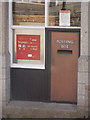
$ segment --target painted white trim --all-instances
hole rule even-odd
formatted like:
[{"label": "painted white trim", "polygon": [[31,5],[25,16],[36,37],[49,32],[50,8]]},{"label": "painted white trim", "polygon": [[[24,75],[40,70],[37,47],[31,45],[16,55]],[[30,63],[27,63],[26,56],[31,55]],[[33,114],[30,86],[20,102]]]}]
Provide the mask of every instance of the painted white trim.
[{"label": "painted white trim", "polygon": [[22,29],[26,29],[24,28],[29,29],[29,28],[36,29],[45,29],[45,26],[22,26],[18,25],[20,26],[16,25],[12,25],[11,28],[12,29],[21,28]]},{"label": "painted white trim", "polygon": [[12,51],[13,45],[13,41],[12,40],[13,36],[12,35],[12,31],[11,27],[13,22],[12,21],[12,0],[9,0],[9,46],[10,58],[11,65],[13,60],[12,58],[13,58],[12,52],[14,51]]},{"label": "painted white trim", "polygon": [[49,4],[47,3],[50,3],[46,0],[45,1],[45,26],[47,27],[49,23]]},{"label": "painted white trim", "polygon": [[58,28],[62,29],[60,28],[65,29],[81,29],[81,27],[72,27],[74,26],[70,27],[66,27],[56,26],[48,26],[45,28]]},{"label": "painted white trim", "polygon": [[19,28],[23,29],[27,28],[25,29],[45,29],[45,28],[45,26],[27,26],[13,25],[12,10],[12,0],[9,0],[9,48],[10,56],[11,60],[10,58],[11,63],[11,67],[14,68],[22,68],[37,69],[45,69],[45,30],[44,31],[44,64],[22,64],[16,63],[18,64],[13,63],[13,38],[14,40],[13,33],[13,29],[19,29]]},{"label": "painted white trim", "polygon": [[33,29],[39,29],[52,28],[57,28],[70,29],[81,29],[81,27],[72,27],[74,26],[70,27],[66,27],[56,26],[45,26],[47,27],[43,26],[24,26],[12,25],[11,28],[12,29],[20,28],[23,29],[21,28],[26,29],[24,28],[28,29],[32,28]]},{"label": "painted white trim", "polygon": [[45,40],[46,42],[45,37],[45,29],[44,32],[44,70],[45,68]]},{"label": "painted white trim", "polygon": [[24,65],[20,64],[11,64],[11,68],[22,68],[35,69],[45,69],[45,65],[43,64],[37,65],[39,64],[22,64]]}]

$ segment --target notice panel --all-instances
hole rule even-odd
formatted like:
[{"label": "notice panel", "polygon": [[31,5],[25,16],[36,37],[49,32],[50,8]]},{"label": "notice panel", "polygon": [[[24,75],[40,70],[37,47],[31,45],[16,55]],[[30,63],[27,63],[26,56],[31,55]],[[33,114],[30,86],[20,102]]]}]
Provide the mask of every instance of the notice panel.
[{"label": "notice panel", "polygon": [[16,59],[31,60],[40,60],[40,35],[30,35],[20,34],[16,34]]},{"label": "notice panel", "polygon": [[59,15],[59,26],[70,26],[70,10],[60,10]]}]

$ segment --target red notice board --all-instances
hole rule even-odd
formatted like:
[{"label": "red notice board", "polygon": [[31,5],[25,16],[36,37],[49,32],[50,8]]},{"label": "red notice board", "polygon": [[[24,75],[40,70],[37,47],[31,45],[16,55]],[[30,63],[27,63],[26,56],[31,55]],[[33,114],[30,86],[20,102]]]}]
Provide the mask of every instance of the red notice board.
[{"label": "red notice board", "polygon": [[29,35],[17,34],[16,37],[16,59],[31,60],[40,60],[40,35]]}]

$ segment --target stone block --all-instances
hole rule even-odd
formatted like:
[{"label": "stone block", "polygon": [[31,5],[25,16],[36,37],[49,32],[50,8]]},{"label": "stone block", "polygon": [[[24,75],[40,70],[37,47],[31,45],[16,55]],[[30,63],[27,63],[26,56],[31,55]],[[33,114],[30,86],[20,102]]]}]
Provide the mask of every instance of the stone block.
[{"label": "stone block", "polygon": [[0,118],[2,118],[2,102],[0,100]]},{"label": "stone block", "polygon": [[81,56],[78,61],[78,72],[88,72],[88,56]]},{"label": "stone block", "polygon": [[85,96],[83,95],[79,95],[78,98],[78,106],[85,106]]},{"label": "stone block", "polygon": [[[90,78],[90,55],[88,58],[88,66],[89,78]],[[90,80],[90,79],[89,79],[89,80]]]},{"label": "stone block", "polygon": [[[84,40],[81,41],[81,55],[88,55],[88,38],[83,38]],[[85,35],[85,36],[88,36],[88,35]],[[87,33],[88,31],[86,31]],[[83,34],[83,33],[82,34]],[[84,35],[83,36],[84,36]]]},{"label": "stone block", "polygon": [[88,108],[88,89],[85,88],[85,104],[87,110]]},{"label": "stone block", "polygon": [[5,80],[6,79],[10,79],[10,68],[3,68],[2,71],[2,79]]},{"label": "stone block", "polygon": [[78,84],[78,95],[82,95],[85,96],[85,84]]},{"label": "stone block", "polygon": [[[88,13],[88,54],[90,57],[90,13],[89,15],[90,11],[90,3],[89,1]],[[89,60],[90,60],[90,59],[89,58]],[[89,65],[90,65],[90,64],[89,63]]]},{"label": "stone block", "polygon": [[5,101],[6,97],[6,89],[3,89],[2,94],[2,101]]},{"label": "stone block", "polygon": [[6,80],[4,80],[6,79],[2,80],[2,89],[4,90],[6,87]]},{"label": "stone block", "polygon": [[[83,2],[85,3],[82,2],[81,9],[82,13],[81,11],[81,29],[82,27],[81,32],[81,55],[88,55],[88,1],[87,3]],[[82,23],[86,22],[85,23],[85,24]]]},{"label": "stone block", "polygon": [[88,73],[84,72],[78,72],[78,83],[82,83],[88,85]]},{"label": "stone block", "polygon": [[2,101],[2,86],[0,84],[0,101]]},{"label": "stone block", "polygon": [[[82,116],[82,119],[85,115],[85,113],[83,109],[77,109],[77,107],[75,107],[76,105],[65,104],[53,103],[54,104],[48,103],[49,104],[45,103],[31,102],[12,101],[11,103],[7,103],[9,104],[3,108],[3,117],[14,118],[81,118]],[[73,112],[72,110],[73,108]]]},{"label": "stone block", "polygon": [[10,88],[7,89],[6,87],[4,90],[3,88],[2,95],[2,101],[4,102],[5,101],[9,101],[10,99]]}]

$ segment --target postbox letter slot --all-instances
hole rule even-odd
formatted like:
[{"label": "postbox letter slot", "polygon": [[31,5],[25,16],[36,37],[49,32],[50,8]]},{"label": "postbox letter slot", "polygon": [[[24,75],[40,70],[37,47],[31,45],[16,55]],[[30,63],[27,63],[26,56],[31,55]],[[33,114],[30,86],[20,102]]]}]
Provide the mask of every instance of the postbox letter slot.
[{"label": "postbox letter slot", "polygon": [[72,50],[57,50],[57,53],[62,54],[72,54]]}]

